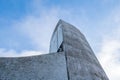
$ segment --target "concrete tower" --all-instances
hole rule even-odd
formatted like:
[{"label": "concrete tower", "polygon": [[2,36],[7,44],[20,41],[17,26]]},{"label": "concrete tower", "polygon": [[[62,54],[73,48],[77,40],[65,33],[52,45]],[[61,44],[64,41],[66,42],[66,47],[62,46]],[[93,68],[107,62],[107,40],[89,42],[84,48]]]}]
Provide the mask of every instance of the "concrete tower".
[{"label": "concrete tower", "polygon": [[100,64],[94,54],[91,48],[83,34],[77,29],[72,25],[61,20],[60,20],[57,25],[53,33],[50,43],[50,54],[41,55],[37,56],[12,58],[0,58],[0,80],[109,80],[106,75]]}]

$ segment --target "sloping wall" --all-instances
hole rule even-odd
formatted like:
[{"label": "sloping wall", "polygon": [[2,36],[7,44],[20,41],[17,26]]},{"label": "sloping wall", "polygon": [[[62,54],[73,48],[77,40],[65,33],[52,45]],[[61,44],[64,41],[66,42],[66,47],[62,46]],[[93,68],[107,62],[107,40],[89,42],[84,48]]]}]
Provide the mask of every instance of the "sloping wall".
[{"label": "sloping wall", "polygon": [[0,58],[0,80],[68,80],[67,78],[66,63],[65,59],[64,52],[59,52],[61,53],[56,53],[44,55],[36,56],[27,57],[15,58]]},{"label": "sloping wall", "polygon": [[63,21],[61,23],[63,27],[62,26],[63,32],[63,43],[64,41],[63,45],[66,57],[67,66],[68,74],[68,80],[109,80],[104,71],[95,55],[86,39],[84,35],[76,28],[72,25]]}]

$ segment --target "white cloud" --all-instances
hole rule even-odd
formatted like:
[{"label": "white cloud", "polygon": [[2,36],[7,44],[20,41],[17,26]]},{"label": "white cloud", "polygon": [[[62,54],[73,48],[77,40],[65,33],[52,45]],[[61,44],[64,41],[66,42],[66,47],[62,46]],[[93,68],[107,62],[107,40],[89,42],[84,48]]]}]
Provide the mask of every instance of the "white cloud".
[{"label": "white cloud", "polygon": [[28,51],[26,50],[19,53],[14,50],[8,50],[1,48],[0,51],[0,56],[3,57],[18,57],[31,56],[39,55],[44,54],[42,52],[38,51]]},{"label": "white cloud", "polygon": [[58,14],[56,9],[51,9],[51,10],[42,14],[37,16],[38,17],[34,16],[28,16],[18,23],[15,25],[17,25],[20,27],[17,29],[21,30],[22,33],[28,37],[30,37],[33,43],[34,44],[35,44],[38,49],[41,50],[45,52],[47,52],[49,47],[49,42],[53,31],[58,20]]},{"label": "white cloud", "polygon": [[29,38],[32,43],[31,44],[35,45],[38,51],[30,51],[26,50],[22,51],[19,53],[14,49],[8,50],[0,48],[0,56],[3,57],[17,57],[34,55],[39,54],[43,54],[48,53],[50,38],[51,40],[52,33],[59,19],[58,19],[61,13],[59,8],[55,7],[50,8],[46,8],[42,5],[42,1],[40,0],[34,0],[31,5],[33,10],[32,14],[28,15],[27,15],[20,20],[14,22],[12,26],[18,31],[23,34],[27,37]]},{"label": "white cloud", "polygon": [[105,40],[103,41],[101,50],[98,54],[98,58],[102,65],[108,76],[110,80],[120,80],[120,59],[119,61],[120,57],[120,53],[119,55],[120,49],[120,41],[118,40],[110,39]]},{"label": "white cloud", "polygon": [[103,67],[103,68],[108,76],[110,80],[120,80],[120,53],[119,55],[120,51],[120,35],[119,37],[120,33],[120,16],[119,18],[120,14],[119,7],[116,8],[116,9],[112,11],[110,15],[109,15],[106,17],[108,18],[103,21],[104,22],[104,26],[106,26],[112,28],[111,32],[107,33],[109,34],[104,34],[103,37],[103,42],[101,43],[101,47],[99,52],[97,54],[99,60]]}]

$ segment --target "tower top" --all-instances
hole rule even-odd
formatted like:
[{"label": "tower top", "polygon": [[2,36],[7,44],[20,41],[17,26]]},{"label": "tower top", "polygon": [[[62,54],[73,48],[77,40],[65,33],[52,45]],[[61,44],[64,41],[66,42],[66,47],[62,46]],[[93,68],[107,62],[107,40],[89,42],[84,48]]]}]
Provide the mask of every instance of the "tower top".
[{"label": "tower top", "polygon": [[[50,53],[53,53],[53,52],[58,52],[60,48],[60,50],[63,42],[66,42],[64,41],[65,39],[64,39],[64,33],[66,34],[65,31],[72,32],[73,33],[74,30],[76,32],[82,35],[81,36],[83,36],[84,37],[84,35],[75,27],[72,24],[70,24],[61,19],[59,20],[53,32],[52,37],[51,37],[51,41],[50,41],[50,48],[49,48],[49,51]],[[62,49],[62,50],[64,50]],[[70,35],[71,36],[71,35]],[[60,51],[61,51],[61,50]]]},{"label": "tower top", "polygon": [[65,53],[66,63],[68,74],[68,80],[108,80],[108,79],[98,60],[95,55],[90,46],[85,37],[77,28],[70,24],[62,20],[58,20],[60,21],[58,22],[52,36],[50,43],[50,53],[53,52],[58,52],[56,53],[63,52]]}]

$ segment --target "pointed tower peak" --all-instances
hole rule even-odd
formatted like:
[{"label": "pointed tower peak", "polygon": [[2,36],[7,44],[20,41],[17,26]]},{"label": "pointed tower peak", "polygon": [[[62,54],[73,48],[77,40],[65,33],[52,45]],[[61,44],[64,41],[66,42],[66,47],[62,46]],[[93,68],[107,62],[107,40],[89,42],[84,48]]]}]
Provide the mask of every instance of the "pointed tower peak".
[{"label": "pointed tower peak", "polygon": [[65,24],[69,24],[69,23],[61,19],[57,22],[61,24],[67,23]]}]

